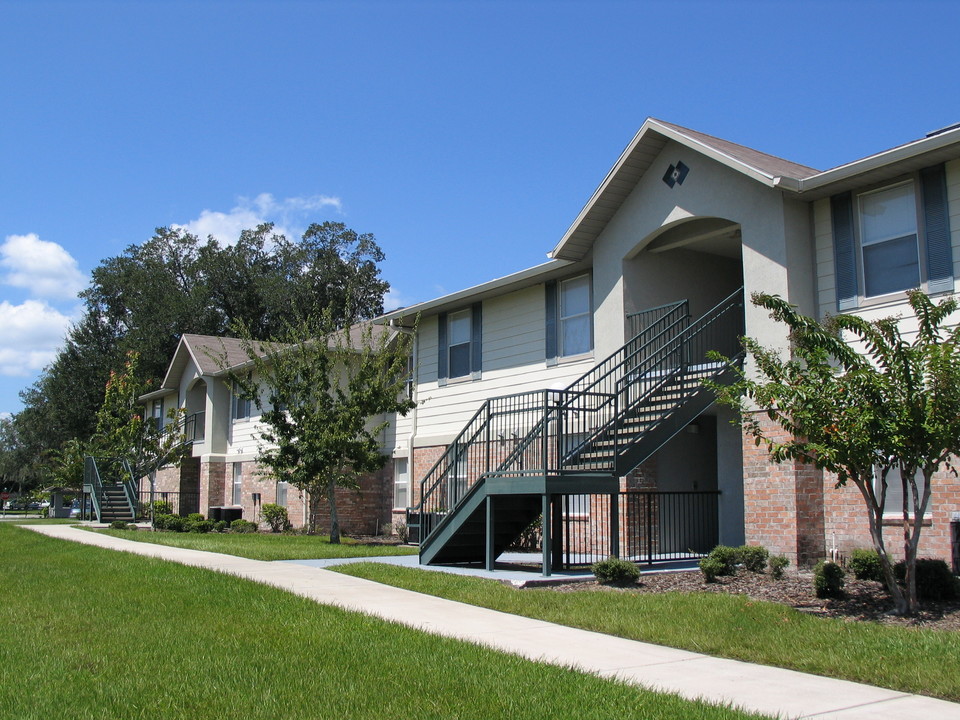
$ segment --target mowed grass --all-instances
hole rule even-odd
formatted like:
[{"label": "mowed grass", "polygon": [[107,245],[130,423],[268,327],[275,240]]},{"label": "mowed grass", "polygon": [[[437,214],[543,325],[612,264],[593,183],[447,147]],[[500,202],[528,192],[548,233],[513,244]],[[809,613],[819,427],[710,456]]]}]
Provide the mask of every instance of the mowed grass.
[{"label": "mowed grass", "polygon": [[339,572],[479,606],[632,639],[719,656],[738,659],[960,701],[960,633],[887,626],[814,617],[784,606],[721,593],[680,593],[640,594],[621,591],[561,593],[544,589],[517,589],[494,581],[374,563],[357,563],[330,568]]},{"label": "mowed grass", "polygon": [[439,638],[372,618],[316,604],[283,591],[214,572],[47,538],[23,528],[0,525],[1,599],[5,628],[0,646],[0,706],[3,716],[25,720],[113,718],[233,718],[258,719],[473,718],[622,717],[707,720],[754,717],[731,709],[690,702],[560,668],[527,661],[470,644]]},{"label": "mowed grass", "polygon": [[252,559],[273,561],[278,560],[342,558],[388,556],[416,554],[416,548],[388,545],[364,545],[345,537],[340,544],[330,544],[327,536],[314,536],[287,534],[241,533],[191,533],[153,532],[141,529],[137,531],[102,529],[98,532],[124,539],[233,555]]}]

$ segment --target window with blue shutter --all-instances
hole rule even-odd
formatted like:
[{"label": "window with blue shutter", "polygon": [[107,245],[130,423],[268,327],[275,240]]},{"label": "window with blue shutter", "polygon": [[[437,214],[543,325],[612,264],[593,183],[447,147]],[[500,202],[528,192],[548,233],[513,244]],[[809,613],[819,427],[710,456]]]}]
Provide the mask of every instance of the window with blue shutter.
[{"label": "window with blue shutter", "polygon": [[438,317],[438,377],[441,385],[447,380],[470,377],[479,379],[482,359],[481,351],[482,309],[481,303],[475,303],[469,308],[452,313],[441,313]]},{"label": "window with blue shutter", "polygon": [[954,288],[951,239],[944,167],[940,165],[923,170],[912,178],[857,194],[845,193],[831,197],[831,208],[838,310],[856,308],[860,298],[882,297],[921,286],[929,293],[950,292]]}]

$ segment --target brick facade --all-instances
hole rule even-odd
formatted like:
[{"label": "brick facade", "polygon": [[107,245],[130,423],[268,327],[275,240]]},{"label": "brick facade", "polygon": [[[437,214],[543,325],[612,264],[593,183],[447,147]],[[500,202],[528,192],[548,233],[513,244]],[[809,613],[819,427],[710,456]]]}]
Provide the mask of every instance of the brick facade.
[{"label": "brick facade", "polygon": [[[240,491],[240,504],[243,519],[260,522],[260,509],[264,504],[277,502],[277,482],[260,474],[256,461],[222,462],[203,462],[200,466],[201,492],[201,512],[208,516],[212,506],[233,506],[235,467],[239,469]],[[361,476],[359,491],[338,488],[336,492],[338,513],[342,533],[353,535],[371,535],[381,533],[385,524],[391,522],[393,491],[393,468],[391,462],[378,472]],[[305,497],[297,488],[291,486],[287,488],[286,505],[290,521],[295,528],[306,525]],[[321,504],[319,532],[329,532],[329,509],[325,498]]]},{"label": "brick facade", "polygon": [[[823,558],[827,552],[824,541],[825,519],[823,474],[811,465],[793,461],[778,464],[771,461],[765,444],[756,445],[753,436],[743,435],[743,478],[745,539],[747,544],[758,544],[767,547],[772,554],[784,554],[796,567],[808,566]],[[768,437],[783,440],[787,435],[763,413],[757,413]]]}]

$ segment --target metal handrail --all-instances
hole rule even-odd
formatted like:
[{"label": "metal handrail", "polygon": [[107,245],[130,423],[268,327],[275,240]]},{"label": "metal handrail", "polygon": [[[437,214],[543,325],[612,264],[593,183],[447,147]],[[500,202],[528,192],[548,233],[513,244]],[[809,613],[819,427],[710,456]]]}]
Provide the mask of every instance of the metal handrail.
[{"label": "metal handrail", "polygon": [[[656,317],[645,325],[641,319],[636,336],[563,390],[540,390],[487,399],[420,482],[420,498],[412,513],[418,517],[421,543],[431,534],[437,516],[444,515],[463,501],[472,487],[488,475],[509,475],[561,473],[574,463],[580,471],[613,471],[619,447],[619,428],[625,414],[651,397],[687,367],[693,358],[700,361],[708,348],[698,348],[710,328],[730,310],[731,303],[742,306],[742,287],[691,325],[687,300],[661,306],[633,316]],[[605,441],[604,449],[587,462],[582,458],[586,449],[597,446]],[[515,446],[498,453],[492,448],[506,446],[508,433]],[[710,347],[734,357],[738,349]],[[639,379],[646,378],[640,393],[636,392]],[[742,312],[739,333],[731,333],[737,342],[742,331]],[[478,456],[476,446],[481,440],[483,453]],[[570,447],[570,438],[578,438],[576,446]]]}]

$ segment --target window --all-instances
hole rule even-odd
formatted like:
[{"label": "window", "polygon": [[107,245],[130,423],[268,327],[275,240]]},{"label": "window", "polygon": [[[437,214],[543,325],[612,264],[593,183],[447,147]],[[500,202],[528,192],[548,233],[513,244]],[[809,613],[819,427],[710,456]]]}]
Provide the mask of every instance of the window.
[{"label": "window", "polygon": [[870,297],[902,291],[920,286],[920,254],[918,242],[916,201],[913,183],[909,182],[859,195],[860,234],[865,297]]},{"label": "window", "polygon": [[162,430],[164,425],[163,410],[163,399],[157,399],[152,402],[151,413],[151,417],[155,423],[158,430]]},{"label": "window", "polygon": [[584,275],[577,278],[561,282],[559,286],[559,348],[561,356],[568,356],[586,353],[592,349],[591,334],[591,312],[589,276]]},{"label": "window", "polygon": [[[887,475],[887,491],[884,506],[884,516],[894,516],[898,518],[902,518],[903,489],[900,468],[891,468]],[[922,471],[918,471],[915,475],[918,493],[918,497],[922,498],[925,486],[924,478]],[[880,483],[880,469],[875,467],[875,490],[878,500],[881,492]],[[912,493],[908,486],[907,491],[907,500],[908,510],[912,515],[914,508]],[[928,502],[925,515],[930,515],[930,506]]]},{"label": "window", "polygon": [[276,504],[287,508],[287,501],[288,483],[284,481],[278,481],[276,484]]},{"label": "window", "polygon": [[408,458],[396,458],[394,461],[394,491],[393,508],[408,508]]},{"label": "window", "polygon": [[954,288],[952,253],[944,166],[940,165],[922,170],[908,179],[856,194],[846,193],[831,197],[831,209],[838,310],[856,308],[861,300],[897,293],[920,286],[930,293],[952,292]]},{"label": "window", "polygon": [[449,379],[471,378],[479,380],[481,368],[481,331],[482,327],[481,304],[477,302],[469,308],[452,313],[441,313],[438,317],[438,344],[439,348],[438,367],[438,378],[441,386]]},{"label": "window", "polygon": [[234,397],[234,401],[233,405],[234,409],[234,419],[239,420],[248,419],[251,415],[252,400],[240,396],[240,388],[235,384],[233,389]]},{"label": "window", "polygon": [[233,462],[232,505],[242,505],[242,479],[243,463],[239,462]]},{"label": "window", "polygon": [[448,332],[449,344],[448,349],[449,367],[449,377],[462,377],[470,374],[471,326],[471,317],[469,309],[448,316]]},{"label": "window", "polygon": [[591,279],[589,273],[577,277],[557,282],[551,281],[545,283],[545,316],[546,320],[545,337],[545,356],[548,365],[555,364],[561,357],[572,357],[590,352],[593,346],[592,319]]}]

